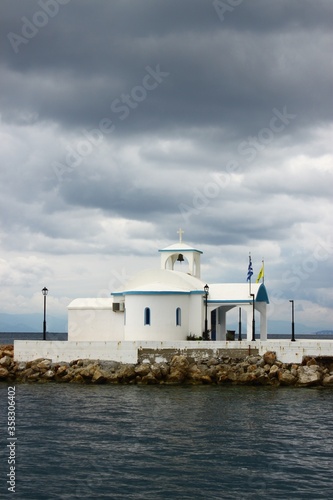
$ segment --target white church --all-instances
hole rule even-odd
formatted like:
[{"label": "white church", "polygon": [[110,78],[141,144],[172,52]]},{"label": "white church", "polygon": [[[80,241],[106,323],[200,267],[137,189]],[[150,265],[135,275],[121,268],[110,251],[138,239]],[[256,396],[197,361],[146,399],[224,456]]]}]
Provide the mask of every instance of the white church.
[{"label": "white church", "polygon": [[[267,339],[267,306],[269,302],[264,283],[207,283],[201,279],[200,263],[202,251],[182,242],[182,231],[178,230],[180,237],[178,242],[160,250],[160,268],[141,272],[122,289],[113,291],[109,298],[81,298],[73,300],[68,307],[68,340],[14,340],[14,358],[17,362],[46,358],[56,362],[70,362],[77,359],[108,360],[134,364],[138,363],[139,355],[147,349],[156,353],[155,362],[167,360],[162,350],[182,352],[206,350],[218,357],[221,349],[244,349],[249,352],[254,348],[262,357],[266,351],[274,351],[278,359],[285,363],[301,363],[304,356],[333,356],[333,340],[293,340]],[[233,341],[227,337],[228,313],[233,310],[246,320],[246,331]],[[259,323],[260,339],[255,339],[253,334]],[[142,362],[150,362],[148,357]]]},{"label": "white church", "polygon": [[[246,332],[243,332],[243,339],[252,340],[254,320],[260,322],[260,340],[267,340],[267,315],[268,295],[264,283],[253,284],[245,283],[207,283],[201,279],[200,263],[202,252],[182,241],[183,230],[179,230],[179,242],[159,250],[161,258],[160,269],[152,269],[141,272],[128,282],[124,288],[113,292],[109,298],[77,298],[68,305],[68,341],[84,341],[88,342],[107,341],[186,341],[189,336],[196,338],[204,337],[208,331],[210,340],[222,341],[226,339],[227,329],[227,312],[238,307],[239,315],[246,315]],[[183,266],[183,271],[177,269]]]}]

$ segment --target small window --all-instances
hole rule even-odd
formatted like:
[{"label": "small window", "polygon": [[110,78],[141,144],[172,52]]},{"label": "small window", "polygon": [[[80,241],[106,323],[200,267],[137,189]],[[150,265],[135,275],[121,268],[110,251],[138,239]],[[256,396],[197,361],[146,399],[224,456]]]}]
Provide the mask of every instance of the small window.
[{"label": "small window", "polygon": [[178,307],[176,310],[176,326],[181,326],[181,308]]},{"label": "small window", "polygon": [[146,307],[144,311],[144,325],[150,325],[150,308]]}]

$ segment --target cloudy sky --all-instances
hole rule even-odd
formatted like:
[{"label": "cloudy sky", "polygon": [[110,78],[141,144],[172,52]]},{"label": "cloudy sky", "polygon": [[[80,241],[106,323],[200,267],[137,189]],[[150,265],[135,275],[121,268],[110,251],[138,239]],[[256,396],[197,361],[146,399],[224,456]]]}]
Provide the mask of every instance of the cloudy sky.
[{"label": "cloudy sky", "polygon": [[333,3],[329,0],[111,0],[1,0],[1,123],[0,311],[15,314],[42,311],[42,286],[49,287],[48,314],[65,317],[67,304],[75,297],[107,296],[139,270],[159,266],[158,249],[178,241],[177,228],[184,229],[184,241],[202,249],[202,278],[210,282],[245,282],[249,251],[252,257],[255,278],[265,258],[265,281],[271,300],[269,321],[290,319],[290,298],[295,300],[297,321],[317,329],[333,329],[332,294],[333,237],[332,232],[332,47]]}]

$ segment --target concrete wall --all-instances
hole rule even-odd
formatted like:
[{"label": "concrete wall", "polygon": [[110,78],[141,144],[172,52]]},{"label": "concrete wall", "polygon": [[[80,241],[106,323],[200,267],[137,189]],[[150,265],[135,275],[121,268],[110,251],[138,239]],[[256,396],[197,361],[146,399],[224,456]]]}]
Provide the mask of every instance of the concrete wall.
[{"label": "concrete wall", "polygon": [[55,341],[29,341],[15,340],[14,345],[14,361],[29,361],[40,358],[50,358],[53,362],[62,361],[71,361],[77,359],[89,359],[112,360],[127,363],[138,363],[138,350],[148,349],[156,351],[156,362],[167,360],[162,351],[175,350],[193,356],[193,350],[207,350],[207,356],[220,356],[218,351],[228,349],[231,354],[233,350],[246,349],[250,355],[258,351],[261,356],[268,351],[276,351],[277,359],[285,363],[301,363],[303,356],[328,356],[333,357],[333,340],[301,340],[294,342],[273,340],[264,342],[260,341],[251,342],[247,341],[218,341],[214,342],[208,341],[171,341],[163,342],[159,341],[87,342]]},{"label": "concrete wall", "polygon": [[264,342],[251,342],[251,344],[258,344],[259,354],[262,355],[268,351],[276,352],[277,359],[285,363],[301,363],[304,356],[311,356],[315,357],[322,356],[333,356],[333,340],[321,340],[303,339],[301,340],[296,340],[295,342],[283,340],[268,340]]},{"label": "concrete wall", "polygon": [[14,357],[15,361],[31,361],[35,359],[42,358],[50,359],[54,362],[68,362],[79,359],[106,360],[118,361],[124,363],[137,363],[137,348],[135,343],[127,342],[82,342],[60,341],[30,341],[14,340]]}]

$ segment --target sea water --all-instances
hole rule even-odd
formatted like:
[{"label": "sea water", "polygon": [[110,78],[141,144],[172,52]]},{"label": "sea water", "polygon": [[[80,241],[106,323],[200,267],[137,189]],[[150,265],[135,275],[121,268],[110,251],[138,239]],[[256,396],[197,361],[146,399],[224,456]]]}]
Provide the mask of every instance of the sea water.
[{"label": "sea water", "polygon": [[15,494],[7,490],[8,457],[7,410],[8,384],[3,382],[0,386],[0,498],[14,498],[18,500],[79,499],[230,499],[327,499],[333,496],[333,390],[327,389],[220,386],[166,386],[43,384],[16,384],[16,481]]}]

